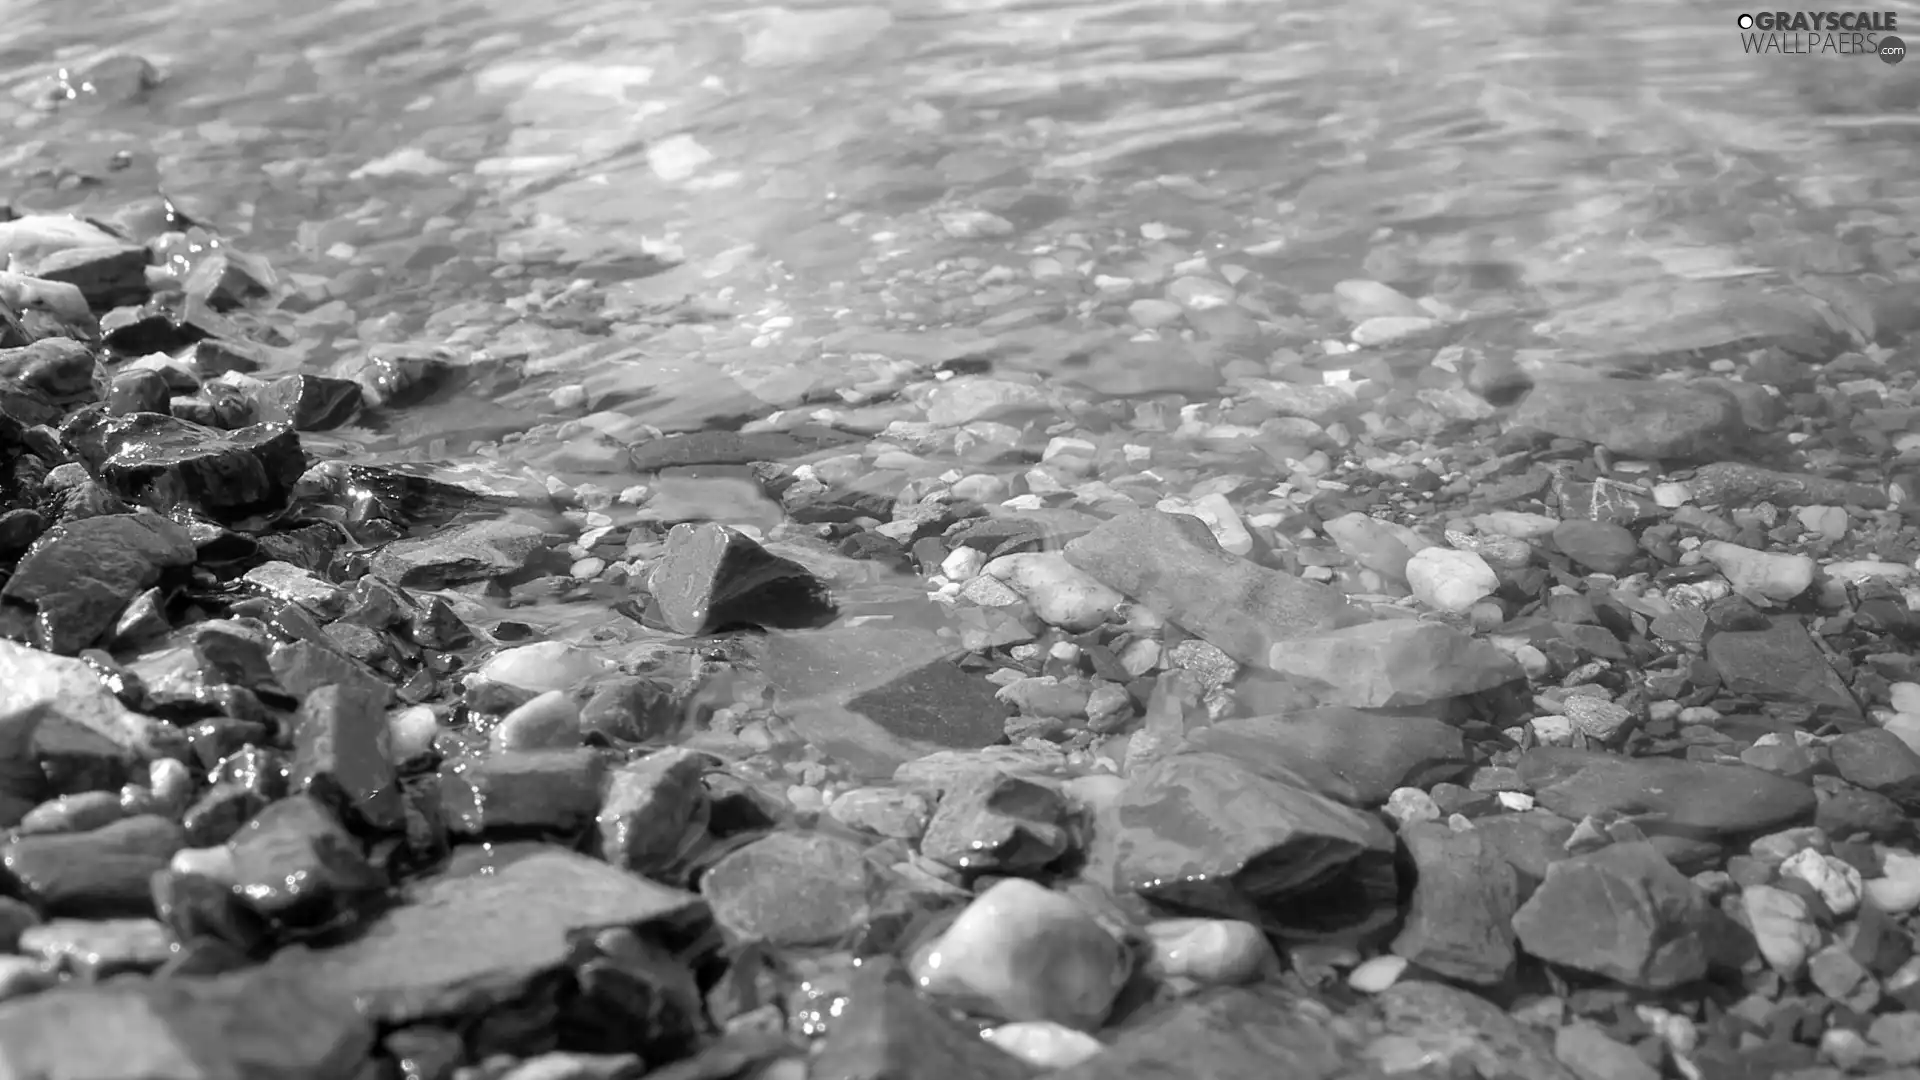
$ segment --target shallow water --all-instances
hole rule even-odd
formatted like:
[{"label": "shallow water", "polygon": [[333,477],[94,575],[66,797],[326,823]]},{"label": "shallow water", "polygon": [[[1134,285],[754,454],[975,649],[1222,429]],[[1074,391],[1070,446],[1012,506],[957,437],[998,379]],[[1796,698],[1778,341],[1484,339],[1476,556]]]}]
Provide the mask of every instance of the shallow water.
[{"label": "shallow water", "polygon": [[[10,11],[0,109],[11,134],[0,154],[17,208],[104,213],[158,188],[277,272],[284,297],[241,322],[284,341],[286,363],[315,370],[383,342],[449,342],[474,351],[486,374],[453,399],[305,441],[316,453],[498,467],[616,490],[633,481],[623,455],[577,437],[594,428],[620,442],[822,404],[855,414],[953,358],[983,358],[1042,373],[1126,339],[1192,340],[1192,331],[1141,328],[1127,309],[1200,255],[1231,280],[1263,336],[1230,346],[1257,359],[1343,333],[1328,294],[1339,279],[1372,278],[1439,299],[1505,347],[1548,339],[1578,362],[1601,362],[1666,317],[1715,304],[1721,284],[1799,275],[1909,274],[1920,63],[1888,67],[1869,57],[1743,55],[1730,11],[1706,4],[1284,5],[1267,2],[941,3],[773,8],[735,3],[241,2],[174,0],[142,6],[80,1]],[[692,515],[751,523],[769,507],[710,484],[688,497]],[[136,99],[99,63],[120,52],[149,58],[166,81]],[[1146,349],[1116,362],[1150,365],[1161,355]]]}]

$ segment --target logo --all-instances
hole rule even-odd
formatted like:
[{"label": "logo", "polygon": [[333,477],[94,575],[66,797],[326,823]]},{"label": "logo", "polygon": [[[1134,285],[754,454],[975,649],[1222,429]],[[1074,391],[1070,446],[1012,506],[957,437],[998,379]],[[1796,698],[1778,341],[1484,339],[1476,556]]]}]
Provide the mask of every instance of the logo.
[{"label": "logo", "polygon": [[1899,63],[1905,56],[1904,42],[1894,34],[1898,28],[1898,14],[1891,11],[1767,11],[1739,14],[1736,19],[1743,51],[1756,54],[1860,56],[1877,55],[1888,65]]}]

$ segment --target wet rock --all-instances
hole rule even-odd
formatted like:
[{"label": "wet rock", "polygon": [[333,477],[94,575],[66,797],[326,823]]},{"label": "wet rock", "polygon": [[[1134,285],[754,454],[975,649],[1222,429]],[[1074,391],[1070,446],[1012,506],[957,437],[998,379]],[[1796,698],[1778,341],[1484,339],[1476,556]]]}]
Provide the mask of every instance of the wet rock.
[{"label": "wet rock", "polygon": [[1583,1022],[1568,1025],[1555,1033],[1554,1051],[1555,1057],[1583,1080],[1659,1080],[1660,1073],[1632,1048],[1611,1038],[1596,1024]]},{"label": "wet rock", "polygon": [[1186,745],[1196,750],[1217,752],[1249,762],[1276,754],[1282,761],[1313,763],[1347,783],[1353,805],[1372,807],[1383,804],[1394,789],[1405,786],[1424,787],[1459,776],[1471,763],[1461,730],[1436,719],[1375,713],[1338,707],[1323,707],[1277,716],[1228,719],[1189,733]]},{"label": "wet rock", "polygon": [[1883,729],[1872,728],[1840,735],[1828,747],[1834,767],[1846,781],[1888,798],[1909,812],[1920,810],[1920,756],[1896,735]]},{"label": "wet rock", "polygon": [[[1186,910],[1255,923],[1274,932],[1311,932],[1322,924],[1362,921],[1376,913],[1364,903],[1377,886],[1392,891],[1394,836],[1377,819],[1313,793],[1255,773],[1237,760],[1212,753],[1175,753],[1130,776],[1119,804],[1116,885]],[[1346,896],[1344,912],[1316,906],[1314,894],[1347,877],[1365,896]]]},{"label": "wet rock", "polygon": [[116,974],[153,971],[172,958],[177,945],[167,928],[152,918],[91,920],[58,919],[31,928],[21,935],[18,950],[22,955],[37,956],[53,968],[93,982]]},{"label": "wet rock", "polygon": [[1517,877],[1500,852],[1471,830],[1457,832],[1441,822],[1415,822],[1401,829],[1401,839],[1413,861],[1416,880],[1404,927],[1391,945],[1393,952],[1437,974],[1469,983],[1494,986],[1507,978],[1516,960],[1513,918],[1519,902]]},{"label": "wet rock", "polygon": [[1412,980],[1398,982],[1380,993],[1377,999],[1384,1032],[1365,1048],[1359,1059],[1392,1076],[1437,1067],[1442,1075],[1523,1076],[1533,1080],[1577,1080],[1576,1076],[1558,1062],[1542,1036],[1499,1007],[1464,990],[1436,982]]},{"label": "wet rock", "polygon": [[921,839],[920,850],[928,858],[964,871],[1015,872],[1039,870],[1065,852],[1070,840],[1066,825],[1068,806],[1059,792],[1051,787],[1002,773],[982,772],[965,777],[944,794]]},{"label": "wet rock", "polygon": [[450,829],[458,835],[477,836],[492,830],[547,830],[559,833],[571,832],[592,820],[599,810],[605,758],[590,748],[497,752],[478,759],[453,762],[441,770],[441,808]]},{"label": "wet rock", "polygon": [[701,899],[561,848],[542,844],[496,844],[460,849],[446,870],[408,886],[401,904],[379,916],[352,942],[322,950],[290,949],[280,951],[267,967],[359,1000],[370,1019],[388,1027],[444,1016],[470,1016],[519,999],[534,980],[564,967],[573,953],[572,938],[584,932],[613,927],[641,928],[649,924],[697,930],[707,913]]},{"label": "wet rock", "polygon": [[151,915],[149,881],[185,844],[185,834],[178,824],[157,815],[134,815],[88,832],[24,837],[0,846],[0,864],[13,885],[8,891],[29,901],[45,914],[84,917],[107,915]]},{"label": "wet rock", "polygon": [[1489,643],[1442,624],[1404,619],[1386,619],[1274,643],[1264,665],[1314,692],[1325,704],[1361,708],[1412,706],[1490,689],[1524,677],[1517,660]]},{"label": "wet rock", "polygon": [[506,751],[562,748],[581,745],[580,708],[566,691],[548,690],[514,708],[501,718],[490,734],[494,749]]},{"label": "wet rock", "polygon": [[982,572],[1008,585],[1032,606],[1034,613],[1048,624],[1077,632],[1093,629],[1112,618],[1117,605],[1124,602],[1125,597],[1074,566],[1059,552],[1033,552],[1001,556],[984,565]]},{"label": "wet rock", "polygon": [[1159,979],[1186,979],[1209,985],[1233,985],[1253,982],[1278,970],[1279,960],[1263,932],[1253,924],[1232,920],[1175,918],[1150,922],[1144,929],[1148,947],[1147,973]]},{"label": "wet rock", "polygon": [[1806,591],[1813,584],[1815,561],[1807,555],[1761,551],[1718,540],[1710,540],[1699,547],[1700,554],[1720,569],[1735,589],[1759,595],[1778,602],[1790,601]]},{"label": "wet rock", "polygon": [[1458,613],[1463,612],[1498,589],[1500,583],[1497,575],[1481,556],[1475,552],[1430,546],[1415,553],[1405,566],[1406,578],[1416,599],[1433,609]]},{"label": "wet rock", "polygon": [[95,386],[97,361],[92,350],[80,342],[67,338],[50,338],[17,348],[0,349],[0,375],[17,382],[23,388],[37,392],[53,402],[72,402],[91,398]]},{"label": "wet rock", "polygon": [[221,521],[283,508],[308,464],[295,431],[283,425],[256,424],[225,431],[154,413],[141,413],[123,417],[103,417],[67,430],[67,437],[111,491],[132,502],[164,511],[183,506],[196,508]]},{"label": "wet rock", "polygon": [[490,657],[475,671],[475,682],[498,684],[515,687],[534,695],[557,690],[569,691],[576,686],[611,670],[612,666],[607,660],[591,651],[560,641],[545,641],[501,650]]},{"label": "wet rock", "polygon": [[284,376],[264,385],[254,396],[259,404],[258,417],[262,422],[284,424],[296,431],[327,431],[351,423],[361,408],[364,399],[359,384],[346,380],[310,374],[297,373]]},{"label": "wet rock", "polygon": [[906,983],[890,975],[887,963],[869,963],[853,978],[840,1009],[809,1068],[809,1075],[844,1080],[948,1080],[959,1076],[972,1080],[1025,1080],[1038,1070],[980,1038],[976,1031],[928,1004]]},{"label": "wet rock", "polygon": [[1235,660],[1265,666],[1277,643],[1357,621],[1363,617],[1335,590],[1276,571],[1226,553],[1200,518],[1139,510],[1114,519],[1066,545],[1067,560],[1093,577],[1220,648]]},{"label": "wet rock", "polygon": [[615,740],[634,743],[649,743],[667,739],[696,717],[689,686],[676,684],[660,678],[641,676],[613,678],[601,683],[580,710],[581,732],[596,732]]},{"label": "wet rock", "polygon": [[1354,1048],[1344,1043],[1328,1022],[1330,1014],[1323,1006],[1269,985],[1256,988],[1215,989],[1171,1002],[1130,1023],[1104,1052],[1049,1075],[1057,1080],[1155,1080],[1193,1075],[1197,1063],[1203,1063],[1210,1080],[1270,1080],[1278,1075],[1300,1080],[1332,1080],[1345,1076]]},{"label": "wet rock", "polygon": [[1739,932],[1689,879],[1675,870],[1651,843],[1617,843],[1593,853],[1556,862],[1548,868],[1545,880],[1513,918],[1513,928],[1526,951],[1550,962],[1606,976],[1636,988],[1664,989],[1705,977],[1711,965],[1739,966]]},{"label": "wet rock", "polygon": [[1572,820],[1612,814],[1649,815],[1646,830],[1725,836],[1760,833],[1794,824],[1811,816],[1817,802],[1810,786],[1750,767],[1660,758],[1626,758],[1605,753],[1564,748],[1539,748],[1523,753],[1518,764],[1521,781],[1532,789],[1541,806]]},{"label": "wet rock", "polygon": [[20,563],[0,593],[0,600],[34,609],[33,631],[37,643],[48,651],[70,655],[92,644],[108,631],[128,603],[168,572],[193,564],[197,551],[186,531],[166,518],[151,514],[116,514],[71,522],[49,529]]},{"label": "wet rock", "polygon": [[[164,721],[127,709],[87,662],[0,640],[0,759],[25,753],[39,734],[58,740],[61,729],[78,728],[142,759],[185,755],[187,740],[185,733]],[[48,757],[45,745],[39,747],[39,757]]]},{"label": "wet rock", "polygon": [[1098,1029],[1132,971],[1131,954],[1075,900],[1023,879],[1011,878],[998,882],[974,899],[937,939],[919,948],[909,964],[917,986],[931,996],[1009,1020],[1048,1020],[1084,1030]]},{"label": "wet rock", "polygon": [[871,899],[876,885],[873,871],[859,846],[825,834],[778,832],[754,842],[724,857],[703,876],[699,889],[711,906],[715,920],[737,938],[783,946],[823,945],[847,939],[862,928],[872,915]]},{"label": "wet rock", "polygon": [[636,445],[631,452],[631,465],[636,472],[656,472],[666,468],[705,465],[742,465],[757,462],[787,462],[819,450],[855,441],[857,436],[817,426],[809,426],[791,431],[746,433],[736,432],[695,432],[665,435]]},{"label": "wet rock", "polygon": [[345,819],[377,831],[394,831],[403,825],[403,808],[391,748],[384,690],[347,684],[322,687],[307,695],[294,722],[294,751],[289,781],[295,791],[305,791],[329,805]]},{"label": "wet rock", "polygon": [[188,1080],[252,1077],[286,1080],[340,1080],[360,1074],[374,1043],[373,1025],[357,1011],[351,997],[273,971],[250,970],[222,976],[119,980],[99,985],[73,984],[0,1004],[0,1075],[27,1077],[146,1077]]},{"label": "wet rock", "polygon": [[700,525],[679,524],[669,531],[665,553],[652,566],[648,586],[667,625],[679,634],[700,635],[740,627],[792,629],[819,626],[832,619],[836,610],[826,585],[802,565],[769,552],[737,530],[711,523]]},{"label": "wet rock", "polygon": [[326,926],[348,917],[378,896],[389,885],[385,876],[368,865],[361,846],[323,804],[307,796],[295,796],[265,805],[228,843],[233,865],[233,888],[254,910],[272,920],[294,927]]},{"label": "wet rock", "polygon": [[396,541],[382,548],[371,560],[371,573],[406,588],[438,589],[512,574],[524,568],[538,551],[546,547],[546,532],[537,526],[506,520],[490,520],[454,526],[427,536]]},{"label": "wet rock", "polygon": [[1540,429],[1559,436],[1597,444],[1624,456],[1654,459],[1684,459],[1712,454],[1743,430],[1737,402],[1729,395],[1666,382],[1639,382],[1610,379],[1558,379],[1539,381],[1511,415],[1514,425]]},{"label": "wet rock", "polygon": [[836,822],[885,837],[916,841],[924,832],[931,818],[933,804],[926,795],[913,790],[879,787],[851,788],[838,794],[827,804],[827,812]]},{"label": "wet rock", "polygon": [[1554,545],[1577,565],[1601,573],[1618,574],[1624,571],[1638,558],[1640,551],[1638,540],[1630,530],[1613,522],[1582,519],[1571,519],[1560,523],[1553,531]]},{"label": "wet rock", "polygon": [[706,800],[700,780],[708,765],[702,755],[687,749],[673,747],[613,769],[596,820],[601,854],[610,864],[641,874],[663,871],[685,845],[689,828],[705,820]]},{"label": "wet rock", "polygon": [[1767,700],[1811,704],[1819,715],[1857,721],[1862,713],[1859,705],[1798,618],[1777,616],[1765,630],[1721,631],[1707,640],[1707,655],[1728,691]]}]

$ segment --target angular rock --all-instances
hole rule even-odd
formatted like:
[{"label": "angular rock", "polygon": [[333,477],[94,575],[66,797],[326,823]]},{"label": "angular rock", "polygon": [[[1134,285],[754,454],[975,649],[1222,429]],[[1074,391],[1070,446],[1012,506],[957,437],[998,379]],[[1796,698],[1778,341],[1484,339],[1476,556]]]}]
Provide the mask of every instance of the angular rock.
[{"label": "angular rock", "polygon": [[1811,704],[1820,716],[1857,721],[1862,715],[1860,705],[1810,636],[1804,624],[1796,617],[1775,617],[1767,630],[1718,631],[1707,640],[1707,655],[1728,691],[1769,701]]},{"label": "angular rock", "polygon": [[1920,811],[1920,756],[1894,733],[1880,728],[1869,728],[1838,736],[1828,747],[1833,765],[1842,778],[1859,787],[1888,798],[1909,812]]},{"label": "angular rock", "polygon": [[1269,757],[1298,769],[1301,763],[1315,764],[1343,782],[1344,793],[1317,787],[1323,793],[1361,807],[1381,806],[1394,789],[1407,786],[1423,788],[1456,778],[1472,764],[1461,730],[1436,719],[1368,712],[1342,707],[1322,707],[1276,716],[1233,718],[1189,732],[1186,741],[1190,749],[1222,753],[1250,763]]},{"label": "angular rock", "polygon": [[73,724],[143,759],[186,756],[187,734],[167,722],[127,709],[102,681],[97,671],[87,662],[0,640],[0,761],[27,754],[41,730]]},{"label": "angular rock", "polygon": [[495,844],[460,849],[447,870],[409,886],[404,903],[380,915],[352,942],[324,950],[284,949],[267,965],[317,989],[344,994],[358,1001],[370,1020],[389,1027],[449,1016],[472,1016],[522,997],[531,982],[568,964],[576,935],[602,929],[657,924],[694,931],[706,918],[706,905],[699,897],[649,881],[566,849],[544,844]]},{"label": "angular rock", "polygon": [[46,339],[18,348],[0,349],[0,378],[15,380],[25,389],[36,391],[55,402],[71,402],[91,397],[95,388],[97,363],[93,350],[78,341],[63,337]]},{"label": "angular rock", "polygon": [[837,614],[827,585],[801,564],[771,553],[737,530],[710,523],[677,525],[667,533],[666,550],[653,565],[648,580],[651,593],[666,624],[677,633],[695,636],[741,627],[793,629],[822,626]]},{"label": "angular rock", "polygon": [[856,441],[859,436],[816,425],[810,425],[790,431],[746,433],[717,431],[671,434],[636,445],[631,452],[631,466],[638,472],[656,472],[666,468],[705,465],[738,465],[759,462],[787,462],[819,450]]},{"label": "angular rock", "polygon": [[699,885],[716,922],[741,941],[764,941],[777,946],[809,946],[836,943],[858,932],[873,914],[870,902],[877,881],[859,846],[836,837],[815,833],[777,832],[726,855],[703,876]]},{"label": "angular rock", "polygon": [[308,796],[297,795],[267,805],[227,842],[233,865],[233,888],[259,914],[291,926],[309,927],[327,925],[369,902],[388,887],[387,878],[367,863],[362,848],[324,805]]},{"label": "angular rock", "polygon": [[308,465],[297,434],[285,425],[255,424],[227,432],[157,413],[139,413],[121,417],[102,417],[67,433],[81,456],[95,467],[102,482],[123,498],[164,512],[180,506],[196,508],[221,521],[282,509]]},{"label": "angular rock", "polygon": [[385,710],[386,691],[362,685],[338,684],[315,689],[303,700],[294,725],[294,752],[289,779],[292,790],[307,792],[334,808],[345,819],[377,831],[396,831],[404,825],[403,803],[391,750],[390,730]]},{"label": "angular rock", "polygon": [[1396,983],[1376,996],[1385,1032],[1356,1057],[1387,1075],[1403,1075],[1436,1068],[1441,1076],[1525,1077],[1529,1080],[1582,1080],[1557,1061],[1543,1036],[1498,1006],[1467,991],[1437,982],[1406,980]]},{"label": "angular rock", "polygon": [[182,527],[156,514],[137,513],[94,517],[59,525],[47,531],[22,560],[0,593],[0,600],[31,607],[37,613],[32,626],[38,645],[51,652],[70,655],[97,642],[134,598],[161,579],[164,573],[191,565],[197,555],[191,538]]},{"label": "angular rock", "polygon": [[978,772],[962,778],[944,794],[921,839],[920,850],[925,857],[963,871],[1013,873],[1036,872],[1065,853],[1072,839],[1065,824],[1070,812],[1064,797],[1053,787],[997,772]]},{"label": "angular rock", "polygon": [[437,589],[508,575],[523,569],[538,551],[546,546],[546,532],[537,526],[506,520],[489,520],[450,527],[431,535],[391,542],[372,558],[370,572],[393,583],[410,588]]},{"label": "angular rock", "polygon": [[276,971],[253,969],[220,976],[119,980],[97,985],[74,984],[0,1003],[0,1076],[76,1080],[346,1080],[362,1075],[374,1044],[373,1024],[359,1014],[352,997]]},{"label": "angular rock", "polygon": [[1091,576],[1204,639],[1241,662],[1265,666],[1276,643],[1354,623],[1365,618],[1334,589],[1273,570],[1225,552],[1200,518],[1140,509],[1111,520],[1065,546],[1068,561]]},{"label": "angular rock", "polygon": [[450,763],[441,770],[441,809],[450,830],[458,835],[477,836],[491,830],[534,829],[568,833],[593,820],[600,807],[605,758],[590,748],[565,749],[496,752],[479,759]]},{"label": "angular rock", "polygon": [[1508,977],[1517,958],[1512,920],[1519,903],[1517,875],[1497,848],[1488,844],[1473,830],[1457,831],[1440,822],[1411,822],[1400,834],[1414,864],[1416,881],[1404,928],[1390,946],[1393,953],[1447,978],[1482,985],[1497,985]]},{"label": "angular rock", "polygon": [[1765,833],[1800,822],[1812,816],[1817,802],[1813,790],[1805,784],[1749,767],[1663,758],[1627,758],[1602,752],[1562,748],[1539,748],[1525,752],[1518,763],[1521,781],[1533,789],[1541,806],[1576,822],[1585,816],[1650,815],[1641,825],[1643,831],[1714,837]]},{"label": "angular rock", "polygon": [[612,771],[596,820],[601,855],[611,864],[639,874],[663,871],[685,845],[689,827],[705,820],[706,796],[700,781],[708,765],[704,756],[685,748],[671,748],[628,763]]},{"label": "angular rock", "polygon": [[1491,689],[1525,677],[1517,661],[1494,645],[1442,624],[1404,619],[1385,619],[1274,644],[1265,666],[1302,684],[1330,705],[1364,708],[1411,706]]},{"label": "angular rock", "polygon": [[1687,459],[1710,455],[1744,431],[1738,403],[1728,394],[1666,382],[1642,382],[1612,379],[1558,379],[1539,381],[1512,414],[1512,424],[1601,445],[1622,456],[1653,459]]},{"label": "angular rock", "polygon": [[1202,1062],[1208,1080],[1332,1080],[1349,1076],[1349,1063],[1357,1048],[1341,1040],[1323,1007],[1273,986],[1209,990],[1165,1004],[1128,1024],[1106,1050],[1078,1064],[1049,1074],[1050,1080],[1169,1080],[1197,1076]]},{"label": "angular rock", "polygon": [[1513,929],[1526,951],[1549,962],[1609,977],[1635,988],[1661,990],[1703,978],[1714,963],[1738,965],[1740,930],[1715,907],[1693,882],[1673,868],[1651,843],[1617,843],[1592,853],[1558,861],[1548,868],[1544,882],[1513,917]]},{"label": "angular rock", "polygon": [[1394,836],[1376,818],[1312,792],[1261,775],[1236,760],[1213,753],[1177,753],[1156,761],[1129,777],[1118,807],[1116,886],[1183,910],[1254,923],[1279,934],[1313,933],[1324,926],[1364,921],[1378,914],[1366,901],[1392,907]]},{"label": "angular rock", "polygon": [[13,885],[7,892],[27,899],[45,914],[90,917],[106,915],[151,916],[150,880],[187,843],[180,825],[157,815],[134,815],[88,832],[25,837],[0,845],[0,866]]},{"label": "angular rock", "polygon": [[259,419],[264,422],[286,424],[296,431],[327,431],[350,423],[364,404],[362,390],[358,383],[326,376],[299,373],[286,375],[265,385],[255,394],[259,405]]}]

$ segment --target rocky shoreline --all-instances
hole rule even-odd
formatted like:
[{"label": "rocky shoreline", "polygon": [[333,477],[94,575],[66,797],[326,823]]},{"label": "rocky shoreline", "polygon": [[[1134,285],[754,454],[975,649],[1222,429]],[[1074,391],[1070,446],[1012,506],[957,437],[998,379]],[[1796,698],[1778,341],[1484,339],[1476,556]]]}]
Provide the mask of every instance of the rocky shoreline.
[{"label": "rocky shoreline", "polygon": [[[379,345],[309,373],[249,321],[273,275],[160,200],[99,221],[32,213],[0,221],[0,495],[0,1077],[335,1078],[1425,1077],[1567,1078],[1920,1076],[1913,914],[1920,906],[1920,690],[1913,355],[1900,339],[1907,296],[1774,294],[1738,334],[1686,326],[1610,379],[1479,344],[1459,315],[1372,281],[1343,281],[1333,300],[1351,343],[1255,361],[1114,340],[1071,355],[1061,381],[957,355],[830,407],[779,410],[737,428],[612,440],[584,422],[569,452],[615,451],[625,486],[544,484],[521,473],[356,463],[326,433],[396,417],[481,376],[449,346]],[[1183,263],[1163,293],[1126,308],[1139,328],[1184,322],[1217,344],[1253,325],[1224,270]],[[578,603],[626,629],[565,640],[514,609]],[[685,485],[732,485],[759,500],[729,521]],[[998,235],[980,213],[943,223],[952,235]]]}]

